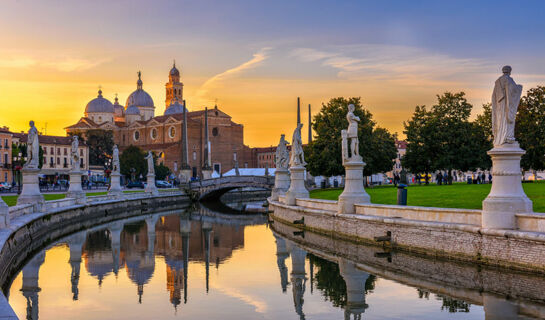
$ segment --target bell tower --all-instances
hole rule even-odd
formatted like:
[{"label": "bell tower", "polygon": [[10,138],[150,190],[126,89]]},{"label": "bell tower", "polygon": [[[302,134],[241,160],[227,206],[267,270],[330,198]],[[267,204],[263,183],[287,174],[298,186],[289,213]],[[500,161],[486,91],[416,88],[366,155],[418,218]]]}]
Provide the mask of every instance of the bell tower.
[{"label": "bell tower", "polygon": [[165,84],[166,92],[166,107],[170,106],[172,100],[174,100],[177,98],[178,101],[183,101],[183,83],[180,82],[180,73],[176,66],[174,60],[173,66],[169,73],[169,82]]}]

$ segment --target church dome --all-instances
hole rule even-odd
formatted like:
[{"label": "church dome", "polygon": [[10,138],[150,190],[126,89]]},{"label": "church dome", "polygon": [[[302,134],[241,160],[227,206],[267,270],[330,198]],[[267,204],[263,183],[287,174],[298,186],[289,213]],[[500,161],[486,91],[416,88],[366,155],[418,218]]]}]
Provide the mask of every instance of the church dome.
[{"label": "church dome", "polygon": [[125,112],[124,108],[121,104],[120,106],[117,96],[116,95],[115,101],[113,105],[114,109],[114,113],[115,117],[123,117]]},{"label": "church dome", "polygon": [[141,79],[141,74],[139,71],[138,73],[137,90],[130,94],[128,98],[127,97],[126,105],[127,109],[130,106],[134,105],[140,107],[154,107],[154,103],[152,98],[151,97],[147,92],[143,90],[143,83]]},{"label": "church dome", "polygon": [[174,62],[172,69],[170,71],[170,75],[173,76],[179,76],[180,74],[179,70],[176,67]]},{"label": "church dome", "polygon": [[114,113],[114,107],[112,103],[108,100],[104,98],[103,98],[101,89],[98,92],[98,97],[90,101],[87,105],[85,109],[85,113]]},{"label": "church dome", "polygon": [[125,111],[125,115],[140,115],[140,110],[134,105],[130,105]]},{"label": "church dome", "polygon": [[165,110],[164,115],[169,115],[183,113],[185,108],[184,107],[182,104],[181,105],[176,97],[171,103],[169,107]]}]

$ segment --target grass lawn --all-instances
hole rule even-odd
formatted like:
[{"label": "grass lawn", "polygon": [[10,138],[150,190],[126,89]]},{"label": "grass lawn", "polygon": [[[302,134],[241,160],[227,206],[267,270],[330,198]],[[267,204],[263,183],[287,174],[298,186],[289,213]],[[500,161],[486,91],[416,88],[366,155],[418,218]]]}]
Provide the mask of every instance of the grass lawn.
[{"label": "grass lawn", "polygon": [[[2,198],[6,203],[8,206],[12,206],[16,205],[17,200],[18,196],[16,195],[12,195],[8,196],[2,196]],[[43,198],[47,201],[52,200],[57,200],[65,198],[66,194],[49,194],[45,193]],[[85,194],[88,196],[93,196],[106,195],[108,191],[103,191],[101,192],[91,192]],[[144,192],[142,191],[144,190],[132,190],[128,191],[124,191],[124,193]]]},{"label": "grass lawn", "polygon": [[[482,209],[482,202],[488,194],[491,186],[490,184],[476,185],[470,185],[459,183],[458,184],[437,186],[439,185],[412,185],[407,188],[408,192],[408,205],[414,206],[477,209]],[[524,183],[523,188],[527,195],[533,201],[533,207],[535,212],[545,212],[545,182],[538,182],[536,183]],[[371,197],[371,202],[379,204],[396,204],[397,198],[397,189],[392,186],[379,186],[365,189]],[[320,199],[337,200],[343,189],[318,189],[310,192],[310,197]]]}]

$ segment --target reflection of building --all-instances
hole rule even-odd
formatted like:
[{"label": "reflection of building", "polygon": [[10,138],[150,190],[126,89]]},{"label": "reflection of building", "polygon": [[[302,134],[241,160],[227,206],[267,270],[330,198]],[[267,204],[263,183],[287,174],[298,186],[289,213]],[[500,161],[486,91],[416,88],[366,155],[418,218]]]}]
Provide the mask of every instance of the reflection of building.
[{"label": "reflection of building", "polygon": [[111,251],[111,244],[108,231],[104,229],[89,233],[86,240],[83,251],[83,256],[87,272],[92,276],[97,278],[100,287],[104,278],[114,271],[114,262]]},{"label": "reflection of building", "polygon": [[[155,115],[156,107],[152,98],[143,88],[143,82],[139,73],[136,90],[128,97],[124,106],[120,105],[116,96],[114,105],[104,97],[99,89],[98,96],[90,101],[85,108],[84,116],[77,123],[65,128],[68,133],[80,132],[84,134],[90,130],[99,129],[113,131],[115,143],[120,147],[121,151],[131,145],[137,146],[145,150],[150,150],[159,155],[162,162],[177,175],[182,163],[182,135],[183,113],[185,107],[183,97],[183,84],[180,80],[180,73],[174,64],[169,73],[169,81],[165,84],[166,98],[166,109],[163,115]],[[251,157],[250,150],[243,142],[243,125],[233,122],[231,116],[225,113],[216,106],[207,110],[212,164],[213,168],[222,173],[230,171],[236,159],[241,167],[247,167]],[[194,176],[199,175],[204,163],[204,157],[205,147],[204,134],[205,110],[187,112],[188,146],[188,161]]]}]

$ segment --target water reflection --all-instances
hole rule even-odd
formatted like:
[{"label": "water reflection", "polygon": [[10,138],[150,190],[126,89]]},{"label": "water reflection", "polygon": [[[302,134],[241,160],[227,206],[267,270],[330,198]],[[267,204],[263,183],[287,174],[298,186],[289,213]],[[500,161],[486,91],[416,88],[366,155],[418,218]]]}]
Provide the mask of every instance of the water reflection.
[{"label": "water reflection", "polygon": [[351,244],[308,232],[301,234],[294,229],[276,222],[271,226],[266,225],[264,216],[232,216],[202,208],[189,212],[176,212],[151,215],[113,222],[67,236],[32,257],[12,283],[9,298],[19,317],[30,319],[165,319],[169,318],[278,319],[443,319],[450,318],[477,319],[537,319],[545,315],[543,295],[545,284],[543,277],[499,271],[469,265],[426,259],[401,253],[381,254],[380,248]]}]

